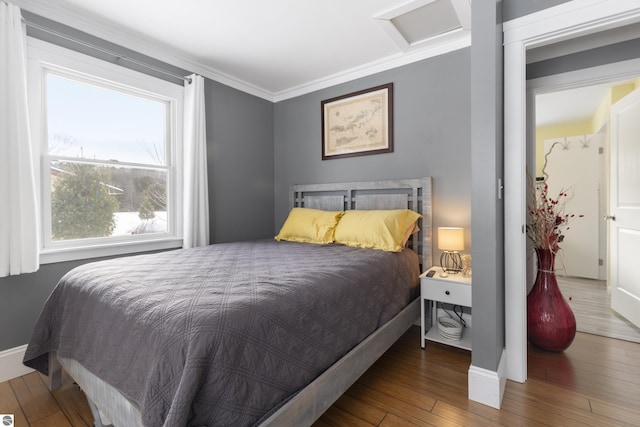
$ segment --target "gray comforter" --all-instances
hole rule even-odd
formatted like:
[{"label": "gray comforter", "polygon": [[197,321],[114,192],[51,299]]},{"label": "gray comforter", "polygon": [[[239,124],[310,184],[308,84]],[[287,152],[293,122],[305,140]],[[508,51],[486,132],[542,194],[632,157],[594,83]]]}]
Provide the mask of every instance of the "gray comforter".
[{"label": "gray comforter", "polygon": [[145,426],[240,426],[258,423],[308,384],[363,339],[405,307],[415,295],[419,272],[417,255],[410,250],[394,253],[332,245],[269,241],[226,244],[109,260],[84,265],[73,270],[63,277],[45,304],[26,352],[24,363],[44,373],[48,371],[47,353],[57,351],[60,356],[77,360],[86,368],[118,389],[138,405]]}]

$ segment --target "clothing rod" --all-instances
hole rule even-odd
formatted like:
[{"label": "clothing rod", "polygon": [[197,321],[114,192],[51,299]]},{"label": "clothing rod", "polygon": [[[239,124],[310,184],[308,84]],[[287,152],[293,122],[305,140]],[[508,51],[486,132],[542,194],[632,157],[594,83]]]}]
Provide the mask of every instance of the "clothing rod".
[{"label": "clothing rod", "polygon": [[192,80],[190,77],[181,76],[159,68],[144,62],[110,50],[78,39],[73,37],[28,21],[23,18],[23,21],[27,26],[50,34],[95,50],[116,57],[114,58],[125,60],[129,62],[149,69],[184,81],[190,84]]}]

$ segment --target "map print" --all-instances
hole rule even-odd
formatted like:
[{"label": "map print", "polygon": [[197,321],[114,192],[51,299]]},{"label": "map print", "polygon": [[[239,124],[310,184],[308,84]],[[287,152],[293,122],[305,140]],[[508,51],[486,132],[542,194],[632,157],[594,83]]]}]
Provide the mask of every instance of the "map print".
[{"label": "map print", "polygon": [[388,125],[385,108],[387,104],[386,93],[382,91],[377,91],[325,105],[325,117],[326,155],[332,155],[387,148],[386,138]]}]

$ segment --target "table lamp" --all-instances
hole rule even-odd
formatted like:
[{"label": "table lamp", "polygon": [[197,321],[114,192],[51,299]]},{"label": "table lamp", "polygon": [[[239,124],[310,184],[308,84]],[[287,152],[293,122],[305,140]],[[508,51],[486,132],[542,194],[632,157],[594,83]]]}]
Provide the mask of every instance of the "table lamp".
[{"label": "table lamp", "polygon": [[441,277],[447,277],[449,273],[459,273],[462,269],[462,260],[459,251],[464,249],[464,229],[459,227],[439,227],[437,231],[438,237],[438,249],[443,251],[440,258],[440,264],[442,268]]}]

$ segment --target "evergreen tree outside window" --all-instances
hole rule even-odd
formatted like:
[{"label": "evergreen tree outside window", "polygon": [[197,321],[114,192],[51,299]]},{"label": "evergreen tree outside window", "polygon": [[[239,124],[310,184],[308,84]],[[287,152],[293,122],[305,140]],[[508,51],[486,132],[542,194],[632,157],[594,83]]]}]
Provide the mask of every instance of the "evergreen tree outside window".
[{"label": "evergreen tree outside window", "polygon": [[115,227],[115,219],[114,215],[118,210],[119,204],[115,196],[111,194],[106,184],[109,180],[108,170],[102,167],[77,163],[68,163],[65,171],[53,184],[51,205],[52,217],[52,236],[54,240],[79,239],[111,236]]}]

